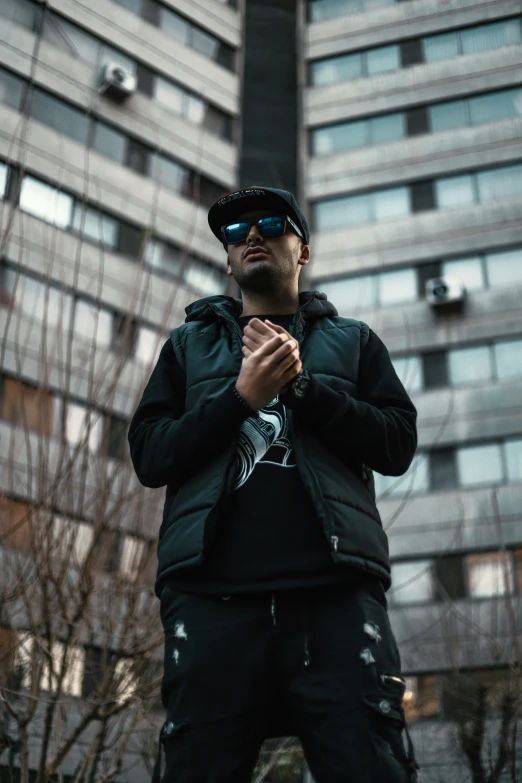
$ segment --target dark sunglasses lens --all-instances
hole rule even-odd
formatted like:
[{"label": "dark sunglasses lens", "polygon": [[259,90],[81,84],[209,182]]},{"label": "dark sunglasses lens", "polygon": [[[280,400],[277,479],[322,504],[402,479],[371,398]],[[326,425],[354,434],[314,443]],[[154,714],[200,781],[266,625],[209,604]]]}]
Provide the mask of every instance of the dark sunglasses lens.
[{"label": "dark sunglasses lens", "polygon": [[284,231],[285,222],[283,217],[267,217],[258,221],[258,224],[261,235],[265,237],[274,237],[281,236]]},{"label": "dark sunglasses lens", "polygon": [[246,222],[240,222],[231,224],[225,227],[224,230],[226,241],[230,244],[238,243],[244,241],[248,235],[249,229],[249,224]]}]

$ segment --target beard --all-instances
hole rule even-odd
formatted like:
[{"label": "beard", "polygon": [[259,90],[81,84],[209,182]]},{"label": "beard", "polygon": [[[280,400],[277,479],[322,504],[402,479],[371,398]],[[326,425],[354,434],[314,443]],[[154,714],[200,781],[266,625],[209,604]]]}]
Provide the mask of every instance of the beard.
[{"label": "beard", "polygon": [[295,276],[295,269],[286,264],[282,264],[274,259],[272,255],[267,258],[262,260],[252,262],[245,267],[231,265],[233,277],[241,290],[251,295],[264,295],[274,293],[280,293],[283,288],[288,286]]}]

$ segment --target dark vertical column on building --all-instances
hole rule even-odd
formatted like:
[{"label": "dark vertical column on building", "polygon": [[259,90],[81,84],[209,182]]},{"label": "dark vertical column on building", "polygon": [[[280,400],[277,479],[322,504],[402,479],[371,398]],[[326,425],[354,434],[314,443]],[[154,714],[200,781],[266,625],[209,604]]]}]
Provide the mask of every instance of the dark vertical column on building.
[{"label": "dark vertical column on building", "polygon": [[253,184],[285,188],[297,194],[298,186],[298,103],[296,29],[296,10],[297,0],[246,0],[244,48],[245,55],[242,106],[242,141],[240,155],[240,186],[245,187]]}]

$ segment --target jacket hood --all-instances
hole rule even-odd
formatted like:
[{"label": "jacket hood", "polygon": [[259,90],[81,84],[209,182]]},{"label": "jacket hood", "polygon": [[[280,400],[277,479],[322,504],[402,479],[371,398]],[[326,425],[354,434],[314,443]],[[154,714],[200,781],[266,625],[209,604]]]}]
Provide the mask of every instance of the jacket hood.
[{"label": "jacket hood", "polygon": [[[240,317],[242,313],[242,301],[233,297],[218,295],[204,298],[196,301],[185,308],[186,316],[185,322],[196,321],[202,321],[209,322],[215,320],[221,315],[225,317]],[[326,294],[318,291],[304,291],[299,294],[300,307],[298,311],[305,320],[318,319],[316,318],[337,316],[338,312],[332,303],[327,300]]]}]

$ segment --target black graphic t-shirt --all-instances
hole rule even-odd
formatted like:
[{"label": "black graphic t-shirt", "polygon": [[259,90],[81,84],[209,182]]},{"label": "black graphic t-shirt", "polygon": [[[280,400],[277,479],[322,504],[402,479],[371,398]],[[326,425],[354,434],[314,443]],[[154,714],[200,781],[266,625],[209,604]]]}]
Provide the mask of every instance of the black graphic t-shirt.
[{"label": "black graphic t-shirt", "polygon": [[[241,592],[301,587],[342,582],[348,579],[347,569],[339,569],[332,562],[324,532],[299,475],[289,434],[287,410],[277,397],[241,425],[236,463],[236,482],[219,519],[217,534],[196,581],[188,584],[176,580],[177,588],[206,593],[231,594]],[[270,320],[288,329],[293,315],[270,316]],[[237,320],[243,329],[251,318],[246,316]]]}]

